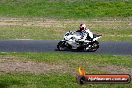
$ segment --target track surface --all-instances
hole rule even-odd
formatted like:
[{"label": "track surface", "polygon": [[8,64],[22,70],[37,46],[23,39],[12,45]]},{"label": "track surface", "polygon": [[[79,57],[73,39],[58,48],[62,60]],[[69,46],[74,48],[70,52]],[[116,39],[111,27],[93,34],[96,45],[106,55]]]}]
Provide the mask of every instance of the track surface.
[{"label": "track surface", "polygon": [[[5,41],[0,41],[0,52],[61,52],[59,51],[55,51],[56,47],[56,46],[59,41],[51,40],[3,40]],[[105,54],[120,55],[132,55],[132,42],[101,42],[100,44],[100,48],[95,52],[84,52],[89,54],[90,53]],[[64,51],[67,52],[73,52],[71,51]],[[81,53],[85,53],[83,52],[78,52]]]}]

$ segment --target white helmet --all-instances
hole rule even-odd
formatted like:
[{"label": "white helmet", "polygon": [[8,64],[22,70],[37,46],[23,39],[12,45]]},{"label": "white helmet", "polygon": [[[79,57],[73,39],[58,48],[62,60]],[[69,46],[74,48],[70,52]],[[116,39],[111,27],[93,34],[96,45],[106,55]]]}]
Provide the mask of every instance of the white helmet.
[{"label": "white helmet", "polygon": [[80,24],[80,29],[81,31],[86,29],[86,25],[84,24]]}]

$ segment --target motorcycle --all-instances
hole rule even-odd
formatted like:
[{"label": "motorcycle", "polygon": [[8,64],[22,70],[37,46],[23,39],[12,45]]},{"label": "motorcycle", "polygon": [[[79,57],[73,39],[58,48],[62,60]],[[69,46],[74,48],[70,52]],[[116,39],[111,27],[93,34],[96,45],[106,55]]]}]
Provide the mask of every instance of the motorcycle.
[{"label": "motorcycle", "polygon": [[99,42],[97,41],[100,37],[101,38],[102,35],[93,34],[93,38],[91,39],[88,34],[84,33],[82,36],[82,33],[78,32],[74,32],[70,31],[68,32],[66,32],[64,36],[64,39],[59,42],[57,46],[57,48],[59,51],[72,50],[78,50],[91,52],[95,52],[99,47]]}]

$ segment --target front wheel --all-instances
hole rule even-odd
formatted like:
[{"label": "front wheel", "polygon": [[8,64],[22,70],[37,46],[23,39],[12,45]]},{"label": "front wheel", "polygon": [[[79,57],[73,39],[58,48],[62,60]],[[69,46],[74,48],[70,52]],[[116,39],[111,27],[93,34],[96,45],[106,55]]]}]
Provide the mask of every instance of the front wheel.
[{"label": "front wheel", "polygon": [[97,41],[93,41],[95,42],[92,42],[84,47],[84,51],[93,52],[95,52],[99,47],[99,42]]},{"label": "front wheel", "polygon": [[91,52],[95,52],[99,47],[99,42],[98,41],[94,41],[91,45],[90,49],[88,50]]},{"label": "front wheel", "polygon": [[57,46],[57,49],[60,51],[64,51],[66,49],[65,42],[66,41],[60,41]]}]

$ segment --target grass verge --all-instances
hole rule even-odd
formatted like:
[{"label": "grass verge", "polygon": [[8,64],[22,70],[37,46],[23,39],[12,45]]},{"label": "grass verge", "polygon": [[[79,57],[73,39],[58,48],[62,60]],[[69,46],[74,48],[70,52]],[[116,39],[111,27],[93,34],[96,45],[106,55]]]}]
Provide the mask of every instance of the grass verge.
[{"label": "grass verge", "polygon": [[131,88],[132,86],[131,84],[94,84],[80,85],[76,83],[76,81],[75,77],[69,74],[55,74],[43,75],[39,75],[23,74],[24,75],[16,74],[6,74],[4,75],[0,75],[0,86],[3,88],[29,88],[33,87],[31,88],[54,88],[52,87],[57,88],[112,88],[110,87],[115,88],[119,88],[119,87],[123,88],[121,87],[126,88]]},{"label": "grass verge", "polygon": [[101,39],[99,40],[104,41],[130,41],[132,40],[131,27],[131,21],[96,21],[93,20],[89,21],[82,20],[78,21],[72,20],[66,21],[48,20],[37,20],[39,21],[31,20],[21,20],[19,19],[13,20],[13,18],[11,19],[1,20],[0,23],[0,39],[3,40],[9,39],[7,40],[14,39],[26,39],[43,40],[58,40],[63,39],[63,35],[66,34],[64,33],[70,30],[73,31],[75,31],[79,29],[79,25],[80,23],[84,23],[87,24],[88,28],[90,28],[93,33],[103,34],[101,35],[103,35]]},{"label": "grass verge", "polygon": [[[132,87],[132,84],[92,84],[82,85],[82,86],[76,83],[76,79],[75,79],[77,72],[77,70],[78,66],[82,66],[86,69],[87,73],[92,74],[99,74],[112,73],[117,72],[119,75],[121,71],[125,70],[124,73],[131,74],[132,76],[132,69],[131,71],[132,64],[131,60],[132,56],[120,56],[104,55],[86,54],[70,53],[58,52],[60,53],[55,53],[49,52],[51,53],[0,53],[0,58],[1,67],[3,62],[9,59],[10,63],[13,61],[12,59],[18,60],[14,62],[20,61],[18,62],[24,61],[24,63],[27,63],[27,61],[37,62],[38,63],[40,62],[41,64],[44,63],[52,64],[54,67],[54,64],[59,65],[65,66],[63,69],[64,72],[58,70],[55,72],[51,71],[50,73],[44,73],[36,74],[28,72],[23,73],[19,72],[16,73],[12,72],[5,73],[4,71],[0,72],[0,86],[3,88],[30,88],[28,87],[37,88],[54,88],[60,88],[64,87],[69,88],[78,88],[82,87],[82,88],[86,87],[95,88],[109,88],[112,86],[113,88],[122,87],[126,88],[131,87]],[[116,68],[114,67],[118,68],[115,70],[110,70],[112,69]],[[19,65],[19,69],[23,67]],[[107,66],[111,66],[110,68],[107,68],[107,67]],[[29,68],[31,64],[27,67],[28,68]],[[106,68],[108,69],[102,69],[105,68]],[[36,68],[32,69],[35,70],[35,69]],[[44,68],[46,67],[41,67]],[[126,73],[129,72],[131,73]]]}]

